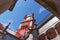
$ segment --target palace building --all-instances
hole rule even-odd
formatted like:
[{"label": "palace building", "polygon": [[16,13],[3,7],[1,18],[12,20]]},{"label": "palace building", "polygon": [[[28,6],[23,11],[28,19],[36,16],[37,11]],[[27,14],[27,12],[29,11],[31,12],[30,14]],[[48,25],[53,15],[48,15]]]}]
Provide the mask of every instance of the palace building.
[{"label": "palace building", "polygon": [[[60,7],[59,3],[60,5],[60,0],[35,0],[35,1],[43,6],[53,14],[48,18],[47,19],[46,21],[42,22],[40,23],[42,24],[37,25],[36,23],[36,19],[34,17],[34,13],[33,13],[30,15],[25,15],[23,22],[22,20],[21,22],[18,29],[15,31],[12,30],[8,28],[10,24],[10,22],[5,28],[4,25],[0,23],[0,40],[60,40]],[[9,9],[11,11],[12,11],[17,1],[18,0],[7,0],[3,1],[5,0],[0,0],[0,14],[6,10]]]},{"label": "palace building", "polygon": [[[41,26],[36,25],[36,19],[34,19],[34,14],[33,13],[30,15],[25,15],[24,20],[20,22],[22,23],[20,24],[18,30],[15,31],[15,32],[12,30],[8,29],[8,26],[11,24],[9,23],[6,27],[5,29],[1,23],[0,25],[0,40],[57,40],[58,39],[59,40],[60,38],[60,20],[55,16],[48,21],[44,22],[46,23]],[[2,33],[1,31],[2,29]],[[4,32],[4,30],[5,30],[5,31]]]}]

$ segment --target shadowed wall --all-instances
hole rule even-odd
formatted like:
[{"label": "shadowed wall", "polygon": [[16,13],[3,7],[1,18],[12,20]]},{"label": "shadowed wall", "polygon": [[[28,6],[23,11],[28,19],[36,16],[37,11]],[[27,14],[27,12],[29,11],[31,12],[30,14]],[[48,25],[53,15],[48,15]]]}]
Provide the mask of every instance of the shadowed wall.
[{"label": "shadowed wall", "polygon": [[59,18],[60,18],[60,0],[36,0],[36,2],[37,2],[48,9],[50,11]]},{"label": "shadowed wall", "polygon": [[6,10],[9,9],[11,12],[14,7],[17,0],[0,0],[0,14]]}]

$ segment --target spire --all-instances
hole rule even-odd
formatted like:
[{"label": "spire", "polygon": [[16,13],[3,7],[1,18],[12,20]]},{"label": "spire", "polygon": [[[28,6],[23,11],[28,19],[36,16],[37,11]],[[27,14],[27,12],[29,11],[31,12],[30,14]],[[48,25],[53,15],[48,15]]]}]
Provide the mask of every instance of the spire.
[{"label": "spire", "polygon": [[9,23],[4,30],[5,31],[6,31],[8,27],[9,27],[11,23],[9,21]]}]

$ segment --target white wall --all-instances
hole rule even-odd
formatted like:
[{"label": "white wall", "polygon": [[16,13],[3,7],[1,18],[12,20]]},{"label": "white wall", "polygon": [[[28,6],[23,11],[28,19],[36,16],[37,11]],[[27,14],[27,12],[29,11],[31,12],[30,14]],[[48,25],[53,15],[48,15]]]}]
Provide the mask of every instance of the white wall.
[{"label": "white wall", "polygon": [[[50,28],[54,27],[59,21],[60,23],[60,20],[56,17],[53,18],[43,26],[39,29],[39,35],[43,34],[44,33]],[[57,34],[57,37],[51,40],[60,40],[60,36],[57,32],[56,30],[55,30]],[[48,39],[47,38],[47,40],[48,40]]]},{"label": "white wall", "polygon": [[15,31],[8,29],[7,28],[7,32],[13,35],[17,34],[16,33]]},{"label": "white wall", "polygon": [[41,35],[41,34],[46,32],[49,28],[54,27],[59,21],[60,20],[56,17],[53,18],[43,26],[39,29],[39,35]]}]

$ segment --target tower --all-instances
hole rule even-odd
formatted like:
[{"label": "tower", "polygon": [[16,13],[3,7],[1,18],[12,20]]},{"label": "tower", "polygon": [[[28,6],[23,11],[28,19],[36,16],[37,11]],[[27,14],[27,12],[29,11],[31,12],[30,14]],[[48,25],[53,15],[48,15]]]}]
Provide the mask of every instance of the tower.
[{"label": "tower", "polygon": [[16,32],[16,37],[21,38],[19,39],[23,39],[27,37],[28,37],[29,33],[29,29],[34,29],[35,28],[34,25],[35,21],[34,16],[34,14],[30,14],[32,15],[25,15],[24,19],[21,23],[18,30]]}]

